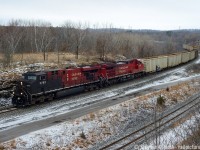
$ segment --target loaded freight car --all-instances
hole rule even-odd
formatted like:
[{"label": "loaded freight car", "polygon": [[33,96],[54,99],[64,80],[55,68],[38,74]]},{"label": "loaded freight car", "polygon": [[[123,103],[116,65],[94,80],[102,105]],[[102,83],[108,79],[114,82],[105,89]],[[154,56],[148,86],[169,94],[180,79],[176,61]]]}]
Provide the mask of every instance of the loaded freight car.
[{"label": "loaded freight car", "polygon": [[157,62],[157,66],[159,66],[160,70],[162,70],[168,67],[168,62],[167,64],[168,58],[168,56],[158,56],[157,59],[158,57]]},{"label": "loaded freight car", "polygon": [[190,59],[190,52],[183,52],[182,54],[182,58],[181,62],[184,63],[188,62]]},{"label": "loaded freight car", "polygon": [[191,51],[190,54],[190,60],[193,60],[195,57],[195,51]]},{"label": "loaded freight car", "polygon": [[155,72],[156,70],[156,59],[154,58],[143,58],[145,59],[141,59],[141,60],[144,65],[144,70],[146,73]]},{"label": "loaded freight car", "polygon": [[142,61],[144,65],[144,69],[146,73],[159,71],[165,68],[167,68],[167,58],[169,57],[165,56],[156,56],[158,57],[146,58],[140,60]]},{"label": "loaded freight car", "polygon": [[197,58],[199,56],[198,51],[199,50],[195,50],[195,58]]},{"label": "loaded freight car", "polygon": [[168,67],[172,67],[176,66],[176,56],[178,55],[170,54],[172,55],[168,55]]},{"label": "loaded freight car", "polygon": [[194,50],[194,47],[190,45],[186,44],[183,44],[183,49],[191,51]]},{"label": "loaded freight car", "polygon": [[174,54],[176,57],[175,62],[175,66],[182,64],[181,63],[181,58],[182,54],[180,53],[174,53]]}]

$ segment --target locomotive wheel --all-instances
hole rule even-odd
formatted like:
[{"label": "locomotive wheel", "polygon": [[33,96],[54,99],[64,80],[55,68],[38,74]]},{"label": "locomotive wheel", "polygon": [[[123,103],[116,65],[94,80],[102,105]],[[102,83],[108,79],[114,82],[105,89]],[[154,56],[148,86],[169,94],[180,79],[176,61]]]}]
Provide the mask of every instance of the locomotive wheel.
[{"label": "locomotive wheel", "polygon": [[48,101],[52,101],[54,99],[54,95],[53,94],[49,95],[48,100]]},{"label": "locomotive wheel", "polygon": [[45,97],[43,95],[40,99],[40,101],[42,104],[45,100]]},{"label": "locomotive wheel", "polygon": [[31,105],[35,105],[35,100],[32,100],[31,103]]}]

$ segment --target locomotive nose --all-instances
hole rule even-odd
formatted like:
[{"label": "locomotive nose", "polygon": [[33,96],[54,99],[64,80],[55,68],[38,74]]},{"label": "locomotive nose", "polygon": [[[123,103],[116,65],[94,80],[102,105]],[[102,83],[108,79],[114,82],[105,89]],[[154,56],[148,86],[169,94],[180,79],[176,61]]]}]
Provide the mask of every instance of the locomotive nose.
[{"label": "locomotive nose", "polygon": [[18,82],[18,83],[13,89],[12,104],[15,106],[23,106],[25,102],[25,100],[23,88],[24,84],[23,81],[22,81]]}]

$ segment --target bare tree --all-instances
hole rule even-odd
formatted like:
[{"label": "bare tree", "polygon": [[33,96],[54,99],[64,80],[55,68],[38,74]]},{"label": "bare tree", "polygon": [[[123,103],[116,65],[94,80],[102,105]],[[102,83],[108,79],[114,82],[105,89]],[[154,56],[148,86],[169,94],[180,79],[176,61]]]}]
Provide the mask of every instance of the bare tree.
[{"label": "bare tree", "polygon": [[114,50],[114,44],[113,39],[112,28],[111,25],[109,29],[106,28],[103,32],[102,32],[98,35],[96,43],[96,50],[99,55],[101,60],[105,60],[107,54],[112,51]]},{"label": "bare tree", "polygon": [[46,60],[46,53],[49,47],[51,42],[53,41],[53,37],[51,35],[51,24],[46,22],[41,22],[39,21],[35,23],[34,28],[34,39],[35,45],[37,52],[43,52],[43,57],[45,62]]},{"label": "bare tree", "polygon": [[74,28],[74,24],[70,21],[66,21],[62,27],[61,29],[60,27],[60,37],[62,37],[62,39],[59,39],[62,41],[61,46],[61,50],[63,51],[67,50],[68,51],[73,51],[74,43],[74,39],[73,34],[74,34],[73,32]]},{"label": "bare tree", "polygon": [[10,64],[13,58],[13,56],[16,51],[17,47],[19,44],[20,40],[21,40],[24,33],[24,28],[20,25],[22,25],[22,21],[20,20],[11,20],[8,24],[8,26],[4,27],[4,34],[3,38],[4,36],[5,47],[6,49],[4,51],[5,58],[6,60],[6,64]]},{"label": "bare tree", "polygon": [[87,33],[87,29],[84,28],[86,28],[86,24],[83,24],[79,22],[78,24],[75,24],[75,27],[73,31],[74,35],[75,44],[76,48],[76,59],[78,59],[79,53],[79,51],[82,45],[82,43],[88,32]]}]

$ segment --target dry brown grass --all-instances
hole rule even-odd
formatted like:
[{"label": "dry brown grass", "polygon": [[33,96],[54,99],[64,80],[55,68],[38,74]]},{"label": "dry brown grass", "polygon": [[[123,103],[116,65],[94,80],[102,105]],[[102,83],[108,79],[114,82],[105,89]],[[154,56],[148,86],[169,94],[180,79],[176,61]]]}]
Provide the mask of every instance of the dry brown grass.
[{"label": "dry brown grass", "polygon": [[11,147],[12,149],[16,149],[16,142],[17,141],[13,140],[11,142]]},{"label": "dry brown grass", "polygon": [[174,128],[179,126],[184,123],[184,122],[188,120],[193,116],[195,115],[193,114],[191,114],[186,117],[182,118],[177,122],[173,123],[171,126],[171,128]]},{"label": "dry brown grass", "polygon": [[94,113],[90,113],[89,115],[91,120],[94,120],[95,118],[95,114]]},{"label": "dry brown grass", "polygon": [[[78,60],[76,59],[74,54],[70,53],[60,53],[59,55],[59,59],[60,63],[63,63],[67,61],[71,61],[75,62],[80,65],[87,64],[91,64],[97,62],[99,62],[98,56],[97,56],[79,55],[79,59]],[[43,53],[24,53],[23,55],[21,54],[14,54],[13,58],[13,62],[21,62],[21,61],[25,63],[26,64],[37,63],[44,62]],[[57,53],[53,52],[48,52],[50,53],[46,54],[46,62],[49,63],[57,63],[58,61],[58,57]],[[1,53],[0,55],[0,62],[3,62],[3,57],[4,57]]]},{"label": "dry brown grass", "polygon": [[0,150],[5,150],[5,147],[2,145],[0,145]]}]

